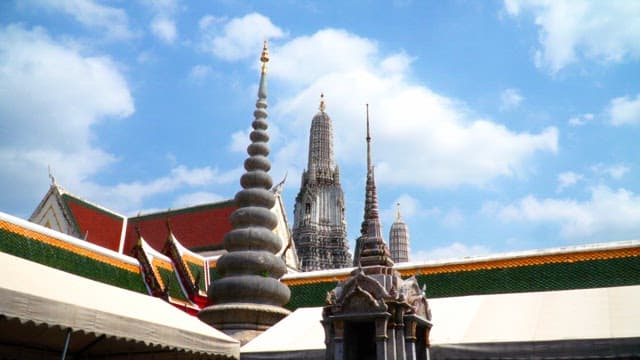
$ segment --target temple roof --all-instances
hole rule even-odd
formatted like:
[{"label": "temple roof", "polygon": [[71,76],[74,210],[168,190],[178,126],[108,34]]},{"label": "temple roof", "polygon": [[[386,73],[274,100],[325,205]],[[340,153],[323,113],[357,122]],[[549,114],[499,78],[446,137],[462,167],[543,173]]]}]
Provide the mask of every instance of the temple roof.
[{"label": "temple roof", "polygon": [[123,235],[123,227],[126,222],[126,217],[68,192],[61,187],[54,183],[51,187],[30,218],[31,221],[62,232],[84,239],[111,250],[118,251]]},{"label": "temple roof", "polygon": [[[169,236],[166,224],[167,220],[171,222],[173,233],[183,246],[190,251],[197,253],[223,251],[223,239],[225,234],[232,229],[229,219],[236,207],[234,199],[175,209],[171,209],[129,217],[122,215],[70,193],[57,184],[53,184],[30,218],[30,221],[123,254],[130,254],[138,239],[135,227],[140,228],[148,244],[156,250],[162,250]],[[278,218],[278,225],[275,231],[283,242],[283,250],[278,254],[286,258],[288,267],[297,268],[297,260],[286,217],[286,213],[281,195],[274,189],[276,204],[272,210]]]},{"label": "temple roof", "polygon": [[[428,299],[457,296],[512,293],[539,291],[580,289],[617,286],[640,285],[640,240],[626,241],[519,252],[460,259],[454,259],[396,264],[394,268],[403,278],[415,276],[421,287],[425,286]],[[289,286],[292,294],[288,309],[324,305],[324,296],[340,282],[348,278],[354,267],[327,271],[318,271],[285,275],[282,280]]]},{"label": "temple roof", "polygon": [[233,200],[195,206],[179,209],[162,211],[129,218],[124,245],[124,253],[129,253],[137,240],[135,227],[139,227],[144,234],[146,240],[150,246],[156,249],[162,249],[169,235],[166,223],[169,218],[174,234],[186,248],[195,251],[214,250],[221,249],[224,234],[232,228],[228,218],[237,207]]},{"label": "temple roof", "polygon": [[120,254],[110,249],[99,246],[33,223],[0,212],[0,251],[90,279],[141,293],[148,293],[142,278],[138,261],[132,257]]}]

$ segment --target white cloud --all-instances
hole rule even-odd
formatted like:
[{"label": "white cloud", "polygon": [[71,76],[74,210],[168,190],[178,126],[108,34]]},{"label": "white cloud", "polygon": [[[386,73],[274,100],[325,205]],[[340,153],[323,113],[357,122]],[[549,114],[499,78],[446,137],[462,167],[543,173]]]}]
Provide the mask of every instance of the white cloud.
[{"label": "white cloud", "polygon": [[568,171],[570,172],[564,172],[559,174],[558,177],[558,186],[556,192],[560,192],[566,188],[567,188],[576,184],[576,183],[584,178],[583,175],[573,172]]},{"label": "white cloud", "polygon": [[207,78],[212,75],[213,71],[211,67],[206,65],[199,64],[194,66],[193,66],[190,71],[188,76],[189,80],[196,83],[200,83],[202,82]]},{"label": "white cloud", "polygon": [[[88,194],[87,198],[93,201],[126,214],[138,211],[144,206],[145,201],[155,196],[164,195],[189,189],[197,189],[216,184],[229,184],[239,179],[242,173],[242,167],[223,172],[207,166],[203,167],[190,168],[183,165],[179,165],[172,168],[169,173],[163,176],[145,181],[138,180],[126,183],[121,183],[111,186],[104,186],[88,182],[72,188],[79,193]],[[193,205],[200,201],[216,201],[221,199],[208,192],[197,191],[191,194],[179,195],[174,201],[173,206],[182,206]]]},{"label": "white cloud", "polygon": [[264,40],[277,39],[285,35],[283,31],[272,23],[269,18],[257,13],[252,13],[240,18],[235,18],[225,22],[217,23],[214,18],[209,15],[204,17],[200,20],[199,24],[204,33],[203,49],[211,52],[216,56],[229,61],[233,61],[242,59],[255,55],[259,51]]},{"label": "white cloud", "polygon": [[154,35],[166,43],[171,44],[176,40],[177,36],[177,31],[176,26],[174,21],[165,17],[157,17],[153,19],[150,25],[151,30]]},{"label": "white cloud", "polygon": [[535,18],[535,23],[539,28],[539,38],[541,49],[536,50],[536,64],[540,67],[547,68],[551,73],[555,73],[570,64],[585,58],[605,62],[621,62],[628,58],[640,58],[640,2],[634,1],[589,1],[585,0],[563,1],[529,0],[506,0],[504,5],[509,15],[518,16],[526,12],[532,13]]},{"label": "white cloud", "polygon": [[173,44],[178,37],[178,31],[175,20],[175,13],[179,10],[178,0],[142,0],[141,3],[154,15],[149,25],[152,34],[162,41],[168,44]]},{"label": "white cloud", "polygon": [[492,206],[495,215],[504,222],[524,222],[546,224],[553,224],[559,226],[561,235],[566,238],[589,238],[595,236],[607,236],[602,240],[621,240],[612,238],[610,236],[637,236],[640,232],[640,196],[624,189],[613,190],[605,186],[598,186],[591,189],[591,197],[583,201],[571,199],[539,199],[531,195],[506,206]]},{"label": "white cloud", "polygon": [[524,98],[522,96],[519,91],[519,90],[511,88],[503,90],[500,96],[500,110],[505,111],[514,109],[518,107]]},{"label": "white cloud", "polygon": [[173,13],[177,10],[178,6],[178,0],[142,0],[141,2],[147,7],[154,11],[158,13]]},{"label": "white cloud", "polygon": [[208,29],[219,20],[215,17],[211,15],[205,15],[200,19],[198,23],[200,31],[201,30],[206,30]]},{"label": "white cloud", "polygon": [[[323,84],[332,81],[334,77],[339,76],[341,81],[366,80],[369,79],[355,79],[359,75],[373,75],[373,71],[379,69],[373,68],[378,46],[373,42],[343,30],[331,29],[323,29],[310,36],[302,36],[295,38],[279,47],[272,49],[272,60],[269,65],[270,75],[293,85],[299,85],[307,87],[315,83]],[[387,63],[386,68],[391,71],[393,67],[405,70],[405,66],[391,66],[390,63],[398,63],[398,53],[387,59],[382,59],[381,63]],[[320,92],[313,92],[314,103],[319,99]],[[328,95],[328,100],[332,97],[338,100],[338,97]],[[361,70],[364,74],[351,73]],[[255,56],[255,48],[251,52]],[[336,57],[335,54],[342,54]],[[315,105],[312,109],[318,108]]]},{"label": "white cloud", "polygon": [[576,127],[585,125],[589,122],[590,122],[594,119],[594,115],[590,113],[586,113],[571,118],[568,120],[568,124],[573,127]]},{"label": "white cloud", "polygon": [[457,242],[455,242],[449,245],[424,251],[415,251],[410,254],[410,261],[417,261],[443,260],[448,259],[461,259],[466,257],[486,255],[490,254],[492,252],[489,248],[479,245],[471,245],[471,246]]},{"label": "white cloud", "polygon": [[116,39],[126,39],[134,36],[128,25],[128,16],[124,10],[99,4],[91,0],[68,0],[64,1],[52,0],[37,0],[31,2],[32,4],[61,11],[73,17],[75,20],[88,27],[106,31],[108,37]]},{"label": "white cloud", "polygon": [[193,193],[188,193],[180,196],[174,200],[173,205],[174,208],[179,208],[203,204],[223,201],[229,199],[217,194],[209,192],[195,192]]},{"label": "white cloud", "polygon": [[[19,189],[46,188],[47,165],[50,165],[60,181],[74,187],[115,161],[115,157],[94,144],[95,138],[91,129],[93,125],[108,119],[126,117],[134,113],[134,104],[126,81],[116,65],[107,57],[84,55],[77,50],[55,41],[42,29],[27,30],[17,24],[0,28],[0,82],[2,86],[0,98],[0,157],[3,165],[0,169],[0,187],[7,189]],[[6,206],[10,208],[19,199],[18,192],[9,195]],[[35,194],[21,194],[21,199],[31,199]]]},{"label": "white cloud", "polygon": [[[285,86],[279,101],[273,107],[273,120],[281,128],[288,143],[295,141],[302,142],[297,148],[307,148],[299,134],[308,133],[309,122],[318,107],[319,95],[324,91],[328,112],[333,122],[336,159],[341,166],[360,164],[364,159],[364,141],[365,103],[371,104],[371,117],[374,160],[378,182],[429,187],[451,187],[466,184],[482,186],[501,176],[522,176],[528,173],[530,160],[540,152],[553,153],[557,151],[558,133],[556,128],[547,128],[537,133],[513,131],[491,120],[479,118],[462,103],[438,94],[423,85],[407,80],[410,70],[409,61],[399,61],[399,57],[408,58],[403,54],[381,55],[375,42],[341,30],[325,29],[312,35],[299,37],[271,49],[272,54],[269,74],[271,81],[278,81]],[[305,164],[304,153],[296,156],[298,164]],[[381,64],[397,63],[380,72]]]},{"label": "white cloud", "polygon": [[614,164],[610,165],[602,164],[598,164],[591,166],[591,170],[600,175],[606,175],[610,177],[615,180],[617,180],[621,178],[628,173],[631,169],[627,166],[622,164]]},{"label": "white cloud", "polygon": [[444,216],[442,220],[443,225],[450,228],[455,228],[461,225],[464,221],[464,216],[460,210],[456,209],[450,209]]},{"label": "white cloud", "polygon": [[630,125],[636,125],[640,124],[640,93],[634,98],[631,96],[620,97],[612,99],[606,111],[610,122],[613,126]]},{"label": "white cloud", "polygon": [[242,153],[246,152],[247,147],[250,143],[249,137],[250,129],[245,131],[240,131],[234,132],[231,136],[230,150],[234,152]]},{"label": "white cloud", "polygon": [[385,208],[380,210],[380,214],[383,224],[390,226],[396,219],[399,203],[401,217],[405,223],[410,226],[413,219],[418,219],[421,221],[425,218],[440,215],[441,211],[437,208],[424,208],[418,198],[405,193],[399,196]]}]

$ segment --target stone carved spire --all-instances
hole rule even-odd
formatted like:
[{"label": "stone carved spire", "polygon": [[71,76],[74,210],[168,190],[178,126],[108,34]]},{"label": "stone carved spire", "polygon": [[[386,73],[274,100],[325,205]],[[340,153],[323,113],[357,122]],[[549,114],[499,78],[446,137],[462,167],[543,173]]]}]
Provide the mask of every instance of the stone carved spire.
[{"label": "stone carved spire", "polygon": [[377,194],[374,177],[374,170],[372,166],[371,171],[371,181],[366,185],[372,196],[369,201],[370,205],[366,218],[367,226],[367,233],[362,245],[362,250],[360,256],[360,265],[364,267],[367,266],[381,266],[392,267],[393,265],[389,250],[382,237],[381,232],[381,227],[379,217]]},{"label": "stone carved spire", "polygon": [[[371,146],[370,124],[369,115],[369,104],[366,104],[366,133],[367,155],[367,169],[365,193],[365,202],[363,216],[363,220],[361,224],[360,235],[356,240],[356,246],[354,256],[354,266],[360,266],[362,253],[364,249],[364,244],[368,237],[369,229],[369,220],[373,206],[374,196],[376,197],[376,203],[377,201],[377,194],[374,194],[375,190],[374,170],[372,165]],[[379,220],[378,222],[378,228],[379,226]]]},{"label": "stone carved spire", "polygon": [[330,117],[325,113],[326,105],[324,98],[324,94],[322,94],[318,114],[313,118],[311,128],[309,142],[308,169],[310,174],[315,175],[308,178],[313,182],[332,182],[332,175],[335,170],[333,144],[333,136],[332,123]]},{"label": "stone carved spire", "polygon": [[400,212],[400,203],[397,203],[397,210],[396,219],[390,229],[389,237],[390,251],[392,259],[395,263],[405,262],[409,262],[409,235],[408,226],[402,220]]},{"label": "stone carved spire", "polygon": [[359,261],[361,266],[371,266],[375,265],[386,266],[393,266],[393,261],[391,260],[389,250],[382,238],[378,207],[377,192],[375,182],[374,168],[371,159],[371,142],[368,103],[367,106],[367,177],[366,188],[365,211],[362,230],[367,231],[360,238],[361,241]]},{"label": "stone carved spire", "polygon": [[338,167],[334,162],[332,121],[326,111],[325,94],[321,94],[319,110],[312,119],[309,140],[309,149],[307,170],[303,172],[300,191],[296,197],[296,202],[294,210],[294,221],[292,234],[300,261],[300,270],[307,271],[348,267],[351,263],[351,257],[348,251],[348,244],[346,238],[345,204],[343,191],[340,184],[340,176]]},{"label": "stone carved spire", "polygon": [[273,184],[272,179],[268,172],[271,166],[267,157],[269,153],[268,140],[266,75],[268,58],[267,43],[265,42],[261,58],[262,68],[257,102],[252,125],[253,130],[250,135],[251,143],[247,148],[248,158],[244,161],[245,172],[239,180],[243,189],[236,194],[235,201],[239,207],[231,216],[231,223],[234,229],[224,236],[224,248],[229,252],[218,259],[217,270],[222,277],[211,284],[208,294],[210,302],[214,304],[202,310],[198,315],[200,319],[239,340],[244,344],[289,314],[282,306],[288,302],[290,295],[289,288],[278,280],[286,271],[285,263],[275,255],[281,247],[281,240],[273,231],[277,224],[277,218],[270,210],[275,204],[275,196],[270,190]]}]

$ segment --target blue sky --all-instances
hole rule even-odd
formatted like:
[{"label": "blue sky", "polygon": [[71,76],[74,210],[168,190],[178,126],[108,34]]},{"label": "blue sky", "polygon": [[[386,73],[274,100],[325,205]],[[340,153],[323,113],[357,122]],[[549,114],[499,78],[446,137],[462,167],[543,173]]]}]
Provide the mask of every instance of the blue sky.
[{"label": "blue sky", "polygon": [[290,217],[307,156],[308,131],[323,92],[333,124],[336,162],[340,165],[345,196],[349,238],[352,246],[362,219],[365,165],[365,103],[370,103],[373,154],[384,230],[387,234],[398,201],[410,230],[413,259],[432,259],[640,238],[640,13],[640,1],[350,1],[158,1],[36,0],[0,3],[0,201],[0,211],[27,218],[48,189],[48,165],[61,186],[71,192],[123,214],[133,214],[232,198],[237,193],[256,96],[262,40],[270,39],[269,92],[272,176],[277,183],[288,173],[283,194]]}]

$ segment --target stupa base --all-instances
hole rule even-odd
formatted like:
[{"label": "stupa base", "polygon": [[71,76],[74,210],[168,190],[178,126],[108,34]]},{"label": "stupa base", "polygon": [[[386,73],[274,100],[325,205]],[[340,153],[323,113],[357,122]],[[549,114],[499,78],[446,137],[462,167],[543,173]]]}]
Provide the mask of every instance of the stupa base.
[{"label": "stupa base", "polygon": [[242,346],[278,322],[291,313],[288,309],[276,306],[263,304],[235,303],[210,305],[198,313],[198,318],[209,325],[240,341]]}]

